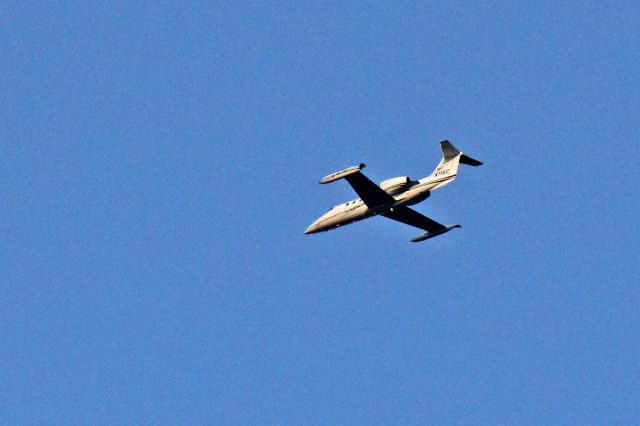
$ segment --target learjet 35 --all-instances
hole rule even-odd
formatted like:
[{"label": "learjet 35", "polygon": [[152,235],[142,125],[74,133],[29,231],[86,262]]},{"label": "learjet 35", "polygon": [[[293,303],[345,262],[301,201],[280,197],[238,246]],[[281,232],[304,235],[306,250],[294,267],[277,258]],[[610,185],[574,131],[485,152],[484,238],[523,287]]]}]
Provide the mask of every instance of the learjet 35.
[{"label": "learjet 35", "polygon": [[456,178],[459,164],[474,166],[479,166],[483,163],[464,154],[454,147],[447,139],[440,143],[443,154],[443,158],[431,175],[415,181],[406,176],[397,177],[383,181],[379,186],[367,178],[361,171],[365,164],[348,168],[331,174],[320,180],[321,185],[345,178],[360,198],[336,206],[316,220],[306,229],[305,234],[310,234],[327,231],[371,217],[379,215],[422,229],[427,232],[415,236],[411,241],[418,242],[443,234],[455,228],[460,228],[459,224],[443,225],[427,217],[408,207],[423,201],[429,197],[431,192],[450,183]]}]

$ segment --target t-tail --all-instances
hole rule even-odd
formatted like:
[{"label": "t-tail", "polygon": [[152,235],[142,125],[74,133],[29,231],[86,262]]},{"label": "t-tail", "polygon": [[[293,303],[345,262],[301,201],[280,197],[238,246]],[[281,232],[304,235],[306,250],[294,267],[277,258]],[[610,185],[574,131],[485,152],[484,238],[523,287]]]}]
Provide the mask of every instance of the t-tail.
[{"label": "t-tail", "polygon": [[483,163],[466,155],[457,149],[452,143],[447,140],[440,142],[443,154],[443,158],[428,179],[436,184],[433,189],[439,188],[453,181],[457,175],[459,164],[463,164],[473,166],[481,166]]}]

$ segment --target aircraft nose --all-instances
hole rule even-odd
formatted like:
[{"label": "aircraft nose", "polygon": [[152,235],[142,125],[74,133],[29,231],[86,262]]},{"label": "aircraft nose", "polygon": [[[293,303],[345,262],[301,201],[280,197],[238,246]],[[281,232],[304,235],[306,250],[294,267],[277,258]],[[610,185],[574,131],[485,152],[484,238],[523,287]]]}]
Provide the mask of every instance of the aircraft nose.
[{"label": "aircraft nose", "polygon": [[314,222],[305,230],[305,234],[311,234],[315,232],[317,227],[317,223],[315,222]]}]

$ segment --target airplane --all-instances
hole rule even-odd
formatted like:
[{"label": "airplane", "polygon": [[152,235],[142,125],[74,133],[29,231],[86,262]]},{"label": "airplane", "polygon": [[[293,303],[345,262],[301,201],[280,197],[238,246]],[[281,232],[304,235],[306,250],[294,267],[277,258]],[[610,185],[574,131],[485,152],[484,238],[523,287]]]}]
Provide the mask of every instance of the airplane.
[{"label": "airplane", "polygon": [[321,179],[319,184],[325,184],[345,178],[360,198],[338,205],[334,207],[315,221],[305,230],[305,234],[313,234],[330,230],[378,215],[427,231],[411,239],[411,242],[419,242],[446,233],[453,229],[462,227],[458,224],[443,225],[427,217],[408,207],[423,201],[428,198],[433,190],[438,189],[452,182],[456,177],[459,164],[474,166],[479,166],[483,163],[464,154],[456,148],[447,140],[440,142],[443,155],[442,159],[431,175],[415,181],[406,176],[397,177],[383,181],[379,186],[367,178],[361,171],[365,167],[364,163],[335,172]]}]

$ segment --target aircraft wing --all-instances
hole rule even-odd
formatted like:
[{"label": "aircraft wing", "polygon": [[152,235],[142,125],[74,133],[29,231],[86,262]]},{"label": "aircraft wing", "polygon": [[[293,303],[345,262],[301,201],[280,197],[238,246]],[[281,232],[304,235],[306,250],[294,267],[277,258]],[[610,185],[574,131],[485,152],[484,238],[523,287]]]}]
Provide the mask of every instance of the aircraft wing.
[{"label": "aircraft wing", "polygon": [[445,226],[407,207],[401,207],[383,214],[386,217],[424,230],[430,232],[440,231],[446,229]]},{"label": "aircraft wing", "polygon": [[359,165],[339,171],[327,176],[320,180],[321,184],[332,182],[336,180],[344,178],[353,188],[358,195],[370,209],[377,206],[395,202],[394,198],[365,176],[360,170],[365,167],[364,163]]},{"label": "aircraft wing", "polygon": [[358,195],[369,208],[395,202],[394,198],[369,179],[361,172],[358,172],[345,177],[347,181],[353,188]]}]

